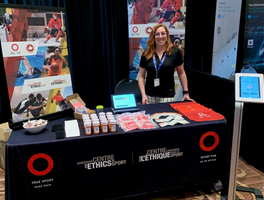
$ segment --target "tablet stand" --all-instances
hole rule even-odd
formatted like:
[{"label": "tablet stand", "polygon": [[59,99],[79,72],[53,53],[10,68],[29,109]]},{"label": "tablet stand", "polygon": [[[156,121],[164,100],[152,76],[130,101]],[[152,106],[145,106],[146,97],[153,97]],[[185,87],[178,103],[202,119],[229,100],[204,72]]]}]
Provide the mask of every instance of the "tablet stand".
[{"label": "tablet stand", "polygon": [[[228,200],[234,200],[235,198],[235,191],[240,191],[253,193],[256,197],[256,200],[263,200],[263,196],[261,191],[259,189],[251,188],[236,186],[237,175],[237,171],[239,155],[240,144],[241,132],[243,114],[243,110],[244,102],[235,102],[235,108],[234,125],[233,132],[231,160],[229,182],[228,196]],[[222,200],[225,199],[223,196]]]}]

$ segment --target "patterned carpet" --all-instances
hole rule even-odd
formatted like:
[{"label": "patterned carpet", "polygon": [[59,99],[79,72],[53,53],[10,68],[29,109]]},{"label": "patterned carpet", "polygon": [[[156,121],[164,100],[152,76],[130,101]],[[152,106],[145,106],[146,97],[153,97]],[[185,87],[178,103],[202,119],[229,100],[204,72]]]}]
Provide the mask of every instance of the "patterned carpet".
[{"label": "patterned carpet", "polygon": [[[128,198],[126,199],[133,200],[189,200],[221,200],[221,193],[218,193],[212,189],[195,188],[197,189],[189,191],[185,189],[151,194]],[[260,189],[264,196],[264,174],[246,162],[240,157],[238,167],[237,182],[237,186],[250,187]],[[5,173],[3,169],[0,169],[0,200],[4,200],[5,196]],[[244,192],[236,192],[236,198],[246,200],[252,200],[256,199],[255,196],[250,193]]]},{"label": "patterned carpet", "polygon": [[0,168],[0,200],[4,200],[5,198],[5,171],[4,170]]}]

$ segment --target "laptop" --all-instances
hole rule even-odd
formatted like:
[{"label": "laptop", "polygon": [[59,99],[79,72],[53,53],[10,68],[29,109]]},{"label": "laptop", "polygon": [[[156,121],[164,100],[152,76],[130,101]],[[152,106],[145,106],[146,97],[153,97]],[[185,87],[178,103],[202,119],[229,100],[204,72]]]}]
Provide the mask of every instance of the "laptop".
[{"label": "laptop", "polygon": [[112,105],[112,109],[114,113],[134,112],[139,111],[141,110],[137,107],[137,106],[134,94],[113,94],[115,95],[111,95]]}]

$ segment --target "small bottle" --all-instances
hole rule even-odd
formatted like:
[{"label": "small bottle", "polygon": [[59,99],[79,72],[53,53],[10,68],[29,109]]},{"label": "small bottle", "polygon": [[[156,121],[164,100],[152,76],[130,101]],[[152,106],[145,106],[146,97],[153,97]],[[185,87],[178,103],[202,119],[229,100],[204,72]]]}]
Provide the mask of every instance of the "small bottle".
[{"label": "small bottle", "polygon": [[113,114],[112,112],[106,112],[106,116],[110,115],[114,115]]},{"label": "small bottle", "polygon": [[97,117],[97,114],[93,113],[91,114],[90,115],[91,119],[93,117]]},{"label": "small bottle", "polygon": [[104,116],[105,117],[106,116],[105,112],[101,112],[97,115],[100,117],[100,116]]},{"label": "small bottle", "polygon": [[113,114],[107,114],[106,117],[109,118],[114,118]]},{"label": "small bottle", "polygon": [[85,121],[84,125],[85,131],[86,136],[87,135],[91,135],[91,122]]},{"label": "small bottle", "polygon": [[90,120],[90,118],[87,114],[83,114],[82,117],[83,121],[83,125],[86,120]]},{"label": "small bottle", "polygon": [[100,133],[99,122],[100,121],[93,121],[93,130],[94,134],[99,134]]},{"label": "small bottle", "polygon": [[108,123],[105,119],[104,121],[101,121],[101,128],[103,133],[107,133],[108,131]]},{"label": "small bottle", "polygon": [[102,116],[99,117],[100,121],[108,120],[107,119],[107,118]]},{"label": "small bottle", "polygon": [[90,118],[88,114],[84,114],[83,113],[82,118]]},{"label": "small bottle", "polygon": [[112,132],[116,132],[116,120],[110,120],[110,131]]},{"label": "small bottle", "polygon": [[101,111],[102,113],[104,108],[102,105],[98,105],[97,107],[96,105],[96,111],[98,115]]},{"label": "small bottle", "polygon": [[91,118],[91,121],[98,121],[99,123],[99,119],[97,118]]},{"label": "small bottle", "polygon": [[85,119],[83,122],[83,126],[86,122],[91,123],[91,120],[89,119]]},{"label": "small bottle", "polygon": [[112,116],[109,116],[107,119],[110,125],[110,121],[112,120],[114,120],[116,119]]}]

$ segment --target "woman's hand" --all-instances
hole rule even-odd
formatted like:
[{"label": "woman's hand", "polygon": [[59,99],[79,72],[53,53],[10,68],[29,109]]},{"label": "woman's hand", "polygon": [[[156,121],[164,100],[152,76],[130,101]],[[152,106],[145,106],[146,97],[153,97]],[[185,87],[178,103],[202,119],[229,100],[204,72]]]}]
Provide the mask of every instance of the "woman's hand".
[{"label": "woman's hand", "polygon": [[149,104],[148,99],[146,95],[143,95],[142,98],[142,104]]},{"label": "woman's hand", "polygon": [[189,93],[185,93],[187,94],[183,94],[183,97],[181,101],[187,100],[191,101],[195,101],[189,97]]}]

